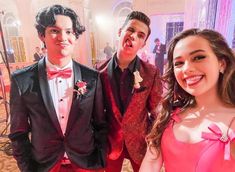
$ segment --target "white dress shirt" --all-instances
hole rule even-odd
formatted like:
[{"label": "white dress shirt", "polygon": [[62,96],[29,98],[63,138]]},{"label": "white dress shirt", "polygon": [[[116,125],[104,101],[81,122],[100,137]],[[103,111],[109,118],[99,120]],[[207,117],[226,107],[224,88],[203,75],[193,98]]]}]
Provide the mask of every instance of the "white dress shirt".
[{"label": "white dress shirt", "polygon": [[49,86],[53,102],[54,106],[61,129],[63,133],[64,134],[65,134],[68,120],[69,115],[72,102],[74,87],[74,78],[72,60],[66,66],[62,68],[58,68],[58,67],[49,62],[48,58],[46,56],[46,66],[47,70],[49,69],[62,70],[66,68],[70,68],[72,69],[72,73],[71,77],[67,78],[55,77],[57,78],[52,79],[48,79]]}]

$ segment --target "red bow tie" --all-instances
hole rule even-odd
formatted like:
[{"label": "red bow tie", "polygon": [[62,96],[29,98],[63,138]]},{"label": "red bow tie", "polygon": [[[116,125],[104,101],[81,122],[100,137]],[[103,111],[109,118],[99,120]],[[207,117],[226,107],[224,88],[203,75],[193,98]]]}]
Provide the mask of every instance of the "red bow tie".
[{"label": "red bow tie", "polygon": [[49,79],[53,79],[57,77],[67,78],[71,77],[72,71],[70,68],[68,68],[61,70],[57,70],[51,69],[47,71],[47,75]]}]

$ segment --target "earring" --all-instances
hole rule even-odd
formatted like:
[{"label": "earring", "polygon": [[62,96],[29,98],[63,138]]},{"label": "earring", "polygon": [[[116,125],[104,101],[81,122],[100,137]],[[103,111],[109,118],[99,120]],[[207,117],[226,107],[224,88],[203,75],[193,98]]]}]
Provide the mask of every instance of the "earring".
[{"label": "earring", "polygon": [[224,69],[221,69],[218,71],[222,74],[224,74]]}]

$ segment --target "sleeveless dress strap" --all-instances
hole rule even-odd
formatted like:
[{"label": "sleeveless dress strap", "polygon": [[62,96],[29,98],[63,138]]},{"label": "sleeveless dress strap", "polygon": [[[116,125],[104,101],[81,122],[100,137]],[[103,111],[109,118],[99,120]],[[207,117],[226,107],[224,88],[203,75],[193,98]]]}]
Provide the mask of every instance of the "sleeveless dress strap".
[{"label": "sleeveless dress strap", "polygon": [[180,122],[181,120],[178,114],[179,114],[180,110],[180,108],[177,108],[177,109],[173,111],[171,118],[174,122]]},{"label": "sleeveless dress strap", "polygon": [[231,126],[235,120],[235,118],[234,116],[230,122],[227,132],[227,134]]},{"label": "sleeveless dress strap", "polygon": [[229,133],[229,129],[234,121],[235,121],[235,118],[233,118],[230,123],[228,129],[226,133],[223,133],[221,129],[215,124],[209,124],[211,125],[207,128],[212,132],[210,133],[206,132],[202,132],[202,136],[201,137],[207,140],[211,140],[218,141],[222,142],[225,146],[224,153],[224,159],[227,160],[231,160],[230,153],[230,145],[232,140],[235,139],[235,132],[233,131]]}]

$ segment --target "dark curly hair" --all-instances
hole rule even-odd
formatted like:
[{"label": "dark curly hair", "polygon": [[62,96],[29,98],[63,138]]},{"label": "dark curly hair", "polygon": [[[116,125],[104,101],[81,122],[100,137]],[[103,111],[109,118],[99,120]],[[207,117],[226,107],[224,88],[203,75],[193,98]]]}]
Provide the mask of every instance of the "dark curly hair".
[{"label": "dark curly hair", "polygon": [[198,36],[203,38],[207,40],[212,50],[218,59],[219,60],[224,60],[226,63],[226,68],[223,74],[220,74],[219,78],[218,87],[218,94],[222,101],[226,104],[230,105],[235,106],[235,96],[234,92],[235,86],[235,56],[232,50],[228,45],[226,41],[221,34],[213,30],[206,29],[202,30],[194,28],[192,29],[186,30],[180,33],[173,38],[169,44],[167,56],[168,60],[167,68],[163,78],[167,85],[166,93],[162,101],[162,109],[155,122],[151,131],[147,137],[147,141],[149,145],[160,151],[161,139],[162,135],[170,120],[172,112],[177,108],[183,110],[188,107],[192,107],[196,105],[196,102],[194,97],[182,89],[177,82],[174,74],[173,59],[173,54],[176,44],[181,40],[189,36]]},{"label": "dark curly hair", "polygon": [[85,27],[81,25],[78,15],[71,9],[60,5],[54,5],[41,9],[36,16],[36,21],[35,26],[39,35],[41,36],[45,36],[45,33],[46,27],[50,26],[54,26],[56,22],[55,16],[58,15],[62,15],[70,17],[71,21],[72,19],[73,30],[75,33],[76,38],[78,38],[80,34],[81,34],[85,31]]}]

